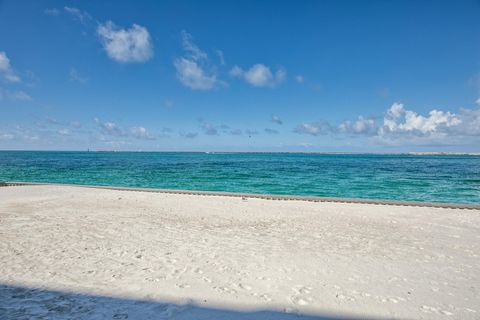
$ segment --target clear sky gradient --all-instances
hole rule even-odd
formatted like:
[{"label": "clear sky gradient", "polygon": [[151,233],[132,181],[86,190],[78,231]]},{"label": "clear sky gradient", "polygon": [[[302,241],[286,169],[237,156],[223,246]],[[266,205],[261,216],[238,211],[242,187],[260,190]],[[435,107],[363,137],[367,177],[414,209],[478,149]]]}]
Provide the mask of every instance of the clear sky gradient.
[{"label": "clear sky gradient", "polygon": [[0,1],[0,149],[65,150],[97,149],[171,151],[305,151],[399,152],[410,151],[480,151],[480,1],[141,1]]}]

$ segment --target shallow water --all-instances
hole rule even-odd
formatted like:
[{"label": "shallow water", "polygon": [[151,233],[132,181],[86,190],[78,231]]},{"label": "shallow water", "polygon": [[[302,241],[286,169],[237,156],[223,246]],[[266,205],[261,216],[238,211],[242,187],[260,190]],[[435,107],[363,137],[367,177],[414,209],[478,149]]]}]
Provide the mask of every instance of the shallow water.
[{"label": "shallow water", "polygon": [[21,181],[102,185],[133,187],[161,188],[258,193],[382,199],[480,204],[480,156],[440,155],[383,155],[361,154],[296,154],[274,153],[214,153],[108,152],[45,152],[23,151],[0,151],[0,181]]}]

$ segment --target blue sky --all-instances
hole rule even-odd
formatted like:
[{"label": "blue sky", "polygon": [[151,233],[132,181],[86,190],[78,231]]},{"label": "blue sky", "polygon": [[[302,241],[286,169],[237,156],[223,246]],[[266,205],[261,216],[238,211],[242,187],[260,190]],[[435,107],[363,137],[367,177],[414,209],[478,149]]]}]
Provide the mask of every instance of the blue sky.
[{"label": "blue sky", "polygon": [[179,151],[345,151],[364,152],[443,151],[480,151],[480,3],[475,1],[104,1],[11,1],[0,1],[0,149],[69,150],[97,149]]}]

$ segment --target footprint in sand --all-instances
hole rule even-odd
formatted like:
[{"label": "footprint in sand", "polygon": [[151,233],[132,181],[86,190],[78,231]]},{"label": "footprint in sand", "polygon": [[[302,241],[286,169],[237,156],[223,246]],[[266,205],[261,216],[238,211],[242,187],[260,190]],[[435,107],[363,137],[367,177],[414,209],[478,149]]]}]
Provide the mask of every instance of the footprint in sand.
[{"label": "footprint in sand", "polygon": [[260,295],[259,297],[268,302],[272,300],[270,296],[271,295],[265,294]]},{"label": "footprint in sand", "polygon": [[236,292],[236,290],[226,287],[222,287],[224,286],[220,287],[214,287],[214,289],[216,289],[217,291],[233,294],[237,293]]},{"label": "footprint in sand", "polygon": [[239,283],[241,284],[237,285],[242,289],[247,290],[251,290],[252,288],[252,287],[246,284]]},{"label": "footprint in sand", "polygon": [[306,305],[310,302],[308,301],[307,300],[297,296],[292,296],[291,299],[292,302],[297,305]]},{"label": "footprint in sand", "polygon": [[292,288],[295,293],[294,295],[290,297],[291,302],[295,304],[295,305],[299,305],[304,306],[302,305],[307,305],[313,301],[313,298],[309,295],[312,289],[311,287],[305,286],[297,286],[293,288]]},{"label": "footprint in sand", "polygon": [[203,274],[203,272],[200,268],[196,268],[195,270],[194,268],[194,273],[201,274]]}]

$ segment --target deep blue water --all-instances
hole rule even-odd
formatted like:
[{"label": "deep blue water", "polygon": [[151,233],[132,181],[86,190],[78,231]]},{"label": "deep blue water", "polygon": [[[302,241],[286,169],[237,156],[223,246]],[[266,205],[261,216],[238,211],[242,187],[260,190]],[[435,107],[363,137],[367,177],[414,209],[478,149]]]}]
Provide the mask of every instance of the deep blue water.
[{"label": "deep blue water", "polygon": [[180,153],[92,152],[56,152],[0,151],[0,181],[22,181],[141,187],[259,193],[363,198],[480,204],[480,156],[438,155],[383,155],[361,154],[296,154],[274,153]]}]

